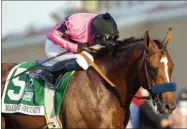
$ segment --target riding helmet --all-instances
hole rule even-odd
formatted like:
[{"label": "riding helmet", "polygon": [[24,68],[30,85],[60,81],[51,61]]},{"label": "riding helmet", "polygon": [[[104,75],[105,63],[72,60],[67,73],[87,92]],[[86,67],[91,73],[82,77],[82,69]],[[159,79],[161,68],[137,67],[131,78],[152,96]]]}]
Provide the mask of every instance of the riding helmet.
[{"label": "riding helmet", "polygon": [[92,35],[94,38],[96,42],[100,42],[105,43],[105,41],[115,40],[119,37],[119,33],[116,22],[115,21],[109,13],[104,13],[106,14],[100,14],[98,15],[92,20],[91,25],[91,31]]}]

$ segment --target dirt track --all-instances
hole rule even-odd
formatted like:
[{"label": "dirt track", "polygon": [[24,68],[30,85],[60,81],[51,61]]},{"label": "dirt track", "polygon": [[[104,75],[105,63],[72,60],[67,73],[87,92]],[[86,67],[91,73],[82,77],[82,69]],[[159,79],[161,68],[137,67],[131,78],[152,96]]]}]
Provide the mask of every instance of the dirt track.
[{"label": "dirt track", "polygon": [[[172,27],[172,38],[170,42],[169,43],[168,47],[170,55],[172,58],[175,65],[175,68],[172,77],[172,81],[176,81],[178,85],[178,89],[179,89],[186,86],[187,60],[186,58],[187,54],[187,40],[186,42],[187,34],[186,30],[187,22],[187,17],[179,17],[181,18],[172,19],[162,20],[155,22],[150,22],[142,24],[137,24],[137,25],[120,29],[120,33],[121,37],[127,38],[131,36],[135,36],[142,37],[146,30],[149,30],[151,38],[156,38],[163,39],[169,27]],[[42,44],[36,45],[32,45],[16,48],[3,49],[2,52],[2,62],[18,62],[29,61],[33,61],[36,59],[46,59],[45,52],[45,46],[44,48],[45,43],[45,39],[44,39]]]}]

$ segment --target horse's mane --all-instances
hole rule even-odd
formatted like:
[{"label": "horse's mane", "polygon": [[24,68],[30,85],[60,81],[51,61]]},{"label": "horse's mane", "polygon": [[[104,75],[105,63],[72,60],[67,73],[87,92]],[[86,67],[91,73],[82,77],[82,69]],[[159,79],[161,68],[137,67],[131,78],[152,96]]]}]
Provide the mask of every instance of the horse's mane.
[{"label": "horse's mane", "polygon": [[123,40],[119,41],[117,41],[118,43],[118,49],[117,47],[116,52],[119,51],[117,52],[121,51],[121,52],[126,50],[131,47],[131,46],[141,42],[143,42],[143,38],[139,38],[132,37],[128,38],[127,38]]},{"label": "horse's mane", "polygon": [[128,38],[127,38],[121,41],[121,43],[126,44],[131,44],[136,42],[143,41],[143,38],[139,38],[132,37]]},{"label": "horse's mane", "polygon": [[[126,39],[125,39],[122,41],[120,41],[124,44],[130,44],[134,43],[145,40],[143,38],[139,38],[131,37]],[[152,40],[159,46],[157,47],[162,48],[163,47],[162,42],[158,39],[154,39],[156,40]]]},{"label": "horse's mane", "polygon": [[[120,44],[128,45],[139,42],[144,40],[144,38],[139,38],[131,37],[126,39],[122,40],[124,41],[119,41],[122,43]],[[163,43],[158,39],[155,39],[153,40],[155,44],[160,48],[158,49],[163,49],[164,47]]]},{"label": "horse's mane", "polygon": [[[119,45],[122,50],[123,51],[128,50],[126,49],[131,48],[129,46],[133,45],[135,43],[139,42],[143,42],[144,38],[143,38],[129,37],[131,38],[126,38],[122,40],[119,40],[117,41]],[[106,48],[103,49],[99,52],[98,51],[97,56],[101,56],[107,54],[111,55],[111,53],[113,53],[118,52],[114,50],[119,48],[116,48],[109,50]],[[163,45],[161,41],[157,39],[155,40],[153,40],[160,49],[164,48],[163,47]]]}]

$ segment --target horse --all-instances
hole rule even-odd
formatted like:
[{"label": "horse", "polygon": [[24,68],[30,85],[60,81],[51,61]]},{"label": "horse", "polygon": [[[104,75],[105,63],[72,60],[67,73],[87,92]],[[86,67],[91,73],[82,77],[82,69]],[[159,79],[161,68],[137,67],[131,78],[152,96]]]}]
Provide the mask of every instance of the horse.
[{"label": "horse", "polygon": [[[87,71],[76,71],[71,78],[63,101],[61,105],[60,118],[62,122],[63,128],[126,128],[129,119],[130,113],[129,107],[132,99],[141,86],[149,91],[151,100],[161,114],[170,114],[176,107],[174,92],[169,90],[160,92],[156,95],[151,92],[151,89],[160,85],[170,82],[171,75],[174,68],[174,64],[171,59],[167,50],[167,45],[171,37],[171,27],[167,32],[167,33],[163,41],[151,39],[148,31],[145,32],[144,37],[140,39],[132,37],[119,41],[117,45],[111,50],[102,52],[98,54],[95,63],[110,80],[115,84],[115,88],[110,86],[96,71],[92,66]],[[32,116],[21,114],[2,114],[2,122],[3,128],[10,126],[24,128],[40,128],[46,126],[45,118],[42,116]],[[2,91],[3,93],[4,84],[9,72],[16,64],[12,64],[2,63]],[[7,125],[7,121],[12,123]]]}]

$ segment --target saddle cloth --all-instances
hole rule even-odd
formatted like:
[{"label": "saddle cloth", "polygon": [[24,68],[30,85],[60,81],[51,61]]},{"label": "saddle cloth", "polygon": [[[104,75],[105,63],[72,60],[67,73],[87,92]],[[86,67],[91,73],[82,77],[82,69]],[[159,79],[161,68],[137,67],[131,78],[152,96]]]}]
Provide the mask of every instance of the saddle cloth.
[{"label": "saddle cloth", "polygon": [[34,115],[45,116],[46,120],[46,123],[53,123],[48,125],[49,128],[62,128],[62,125],[59,119],[60,107],[64,97],[65,91],[66,93],[67,86],[71,77],[74,72],[68,72],[58,79],[57,84],[57,89],[59,90],[53,90],[49,89],[47,84],[42,80],[31,77],[28,72],[18,77],[11,79],[9,78],[11,78],[31,67],[37,63],[29,62],[24,62],[22,63],[17,65],[13,68],[12,69],[9,74],[6,81],[4,91],[2,97],[2,113],[21,113],[29,115]]}]

